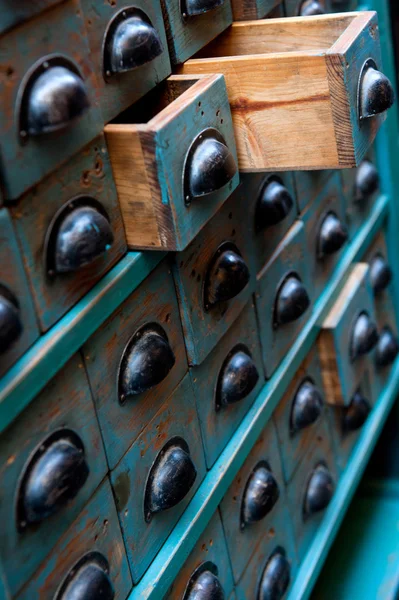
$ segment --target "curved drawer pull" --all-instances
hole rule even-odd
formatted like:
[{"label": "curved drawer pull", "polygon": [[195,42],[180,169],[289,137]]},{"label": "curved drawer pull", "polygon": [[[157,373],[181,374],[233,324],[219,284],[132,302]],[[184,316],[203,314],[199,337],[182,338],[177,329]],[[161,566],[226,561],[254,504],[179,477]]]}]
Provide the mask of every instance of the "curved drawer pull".
[{"label": "curved drawer pull", "polygon": [[314,470],[309,479],[304,501],[304,516],[310,516],[325,509],[328,505],[334,493],[335,483],[331,473],[325,465],[319,464]]},{"label": "curved drawer pull", "polygon": [[258,592],[258,600],[281,600],[284,596],[290,584],[291,572],[290,565],[286,557],[284,550],[278,549],[271,557],[268,562],[263,573]]},{"label": "curved drawer pull", "polygon": [[352,361],[370,352],[376,345],[378,341],[378,332],[375,324],[366,312],[362,312],[357,318],[353,326],[350,345],[350,356]]},{"label": "curved drawer pull", "polygon": [[357,202],[367,201],[371,196],[379,190],[380,180],[378,172],[374,164],[367,160],[363,160],[358,168],[356,172],[355,189],[354,200]]},{"label": "curved drawer pull", "polygon": [[359,116],[360,120],[371,118],[388,110],[393,104],[395,100],[394,90],[391,83],[387,77],[377,69],[375,62],[369,58],[365,63],[362,69],[359,80],[358,98],[359,108]]},{"label": "curved drawer pull", "polygon": [[292,407],[291,416],[291,432],[293,433],[301,430],[316,422],[320,416],[324,406],[324,400],[320,391],[314,383],[310,380],[305,380],[300,386],[295,396]]},{"label": "curved drawer pull", "polygon": [[10,291],[4,286],[0,284],[0,354],[5,353],[20,336],[23,330],[18,301]]},{"label": "curved drawer pull", "polygon": [[160,37],[147,15],[142,11],[134,7],[129,7],[118,12],[110,23],[105,36],[104,47],[104,65],[103,67],[105,76],[109,77],[114,74],[127,72],[133,70],[150,62],[162,54],[163,49]]},{"label": "curved drawer pull", "polygon": [[247,482],[242,500],[241,513],[241,528],[245,527],[262,520],[272,509],[279,499],[280,493],[278,483],[266,462],[260,462],[254,469]]},{"label": "curved drawer pull", "polygon": [[259,379],[259,374],[256,365],[251,356],[247,348],[243,346],[238,346],[229,353],[222,366],[218,379],[216,394],[216,410],[238,402],[248,396],[254,389]]},{"label": "curved drawer pull", "polygon": [[189,448],[186,442],[180,438],[172,438],[164,447],[158,455],[151,469],[148,479],[145,492],[145,518],[148,523],[151,519],[153,514],[167,510],[175,506],[184,499],[194,484],[197,474],[195,466],[190,456]]},{"label": "curved drawer pull", "polygon": [[380,333],[375,352],[375,362],[377,366],[381,368],[386,367],[392,364],[396,358],[399,352],[399,346],[398,341],[396,337],[388,326],[385,326]]},{"label": "curved drawer pull", "polygon": [[294,205],[294,200],[286,187],[280,181],[272,179],[268,181],[261,191],[260,195],[257,202],[255,214],[255,229],[257,232],[265,229],[268,227],[276,225],[284,220],[291,211]]},{"label": "curved drawer pull", "polygon": [[304,17],[310,16],[321,15],[326,14],[326,10],[322,3],[318,0],[304,0],[301,5],[299,11],[299,16]]},{"label": "curved drawer pull", "polygon": [[222,135],[215,128],[208,128],[200,133],[195,139],[188,150],[184,165],[183,178],[185,204],[189,205],[192,200],[211,194],[219,190],[229,183],[237,172],[237,166],[235,160],[226,143]]},{"label": "curved drawer pull", "polygon": [[354,395],[348,407],[344,409],[343,422],[343,432],[351,432],[360,429],[366,421],[371,409],[369,402],[362,395],[358,390]]},{"label": "curved drawer pull", "polygon": [[290,323],[300,318],[306,311],[310,305],[310,299],[305,287],[297,275],[293,273],[286,278],[278,290],[275,302],[274,315],[274,326],[276,327]]},{"label": "curved drawer pull", "polygon": [[381,254],[375,254],[370,263],[370,279],[374,295],[378,295],[386,289],[392,280],[392,271],[388,263],[385,259]]},{"label": "curved drawer pull", "polygon": [[84,448],[81,439],[74,432],[67,430],[59,430],[46,439],[36,451],[27,465],[21,481],[17,502],[18,527],[22,530],[32,524],[38,523],[56,513],[76,496],[87,480],[89,473],[89,468],[85,458]]},{"label": "curved drawer pull", "polygon": [[97,552],[93,552],[86,555],[73,567],[63,583],[55,599],[56,600],[114,600],[115,596],[115,591],[109,576],[109,565],[104,556]]},{"label": "curved drawer pull", "polygon": [[192,575],[186,589],[183,600],[225,600],[225,596],[223,588],[218,576],[218,569],[213,563],[207,562],[199,566]]},{"label": "curved drawer pull", "polygon": [[120,364],[118,380],[119,382],[119,398],[121,403],[125,402],[129,397],[149,391],[165,379],[171,370],[175,363],[175,357],[168,340],[166,333],[160,326],[155,323],[151,323],[143,326],[134,334],[125,350]]},{"label": "curved drawer pull", "polygon": [[324,218],[321,225],[318,238],[318,256],[320,258],[337,253],[341,249],[348,239],[348,234],[346,229],[338,217],[334,212],[330,212]]},{"label": "curved drawer pull", "polygon": [[181,0],[181,13],[184,18],[189,17],[194,17],[208,12],[214,10],[219,7],[223,5],[225,0]]},{"label": "curved drawer pull", "polygon": [[247,285],[250,279],[250,275],[248,267],[238,250],[233,244],[227,243],[221,245],[213,257],[207,273],[204,289],[204,301],[205,311],[217,304],[231,300],[239,294]]}]

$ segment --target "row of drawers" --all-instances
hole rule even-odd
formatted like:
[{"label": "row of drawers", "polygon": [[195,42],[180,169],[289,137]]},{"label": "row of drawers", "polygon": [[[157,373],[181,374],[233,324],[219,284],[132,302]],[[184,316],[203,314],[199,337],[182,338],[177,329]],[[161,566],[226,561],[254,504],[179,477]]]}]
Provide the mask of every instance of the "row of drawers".
[{"label": "row of drawers", "polygon": [[[268,344],[264,365],[258,335],[265,327],[256,297],[258,324],[250,297],[229,329],[200,366],[191,368],[189,374],[178,316],[178,308],[168,266],[164,261],[83,347],[81,356],[75,356],[1,438],[0,451],[4,459],[0,475],[4,492],[0,507],[5,528],[2,560],[12,596],[31,598],[43,584],[42,576],[59,586],[67,571],[59,572],[53,561],[75,548],[68,563],[71,568],[78,554],[97,552],[96,539],[108,540],[120,535],[108,482],[97,492],[77,523],[73,523],[108,472],[134,584],[138,581],[160,549],[209,468],[211,468],[264,384],[264,370],[277,353]],[[318,349],[304,362],[272,419],[278,434],[271,453],[258,460],[275,462],[279,446],[282,457],[281,473],[291,499],[296,543],[313,527],[296,515],[298,491],[313,466],[303,458],[309,454],[315,465],[325,461],[331,469],[342,470],[356,436],[350,431],[360,426],[383,388],[397,351],[396,327],[383,234],[378,235],[363,263],[355,265],[319,336]],[[112,565],[114,551],[121,561],[120,574],[128,573],[125,557],[114,548],[106,550],[99,550]],[[256,536],[249,532],[250,547],[247,552],[237,552],[243,562],[250,558]],[[369,321],[358,330],[358,319],[366,315]],[[331,448],[327,452],[325,444],[333,428]],[[82,530],[82,546],[72,541]],[[230,545],[239,539],[234,531]],[[289,348],[297,333],[286,342]],[[121,599],[127,590],[121,585]],[[296,246],[292,253],[298,258]]]}]

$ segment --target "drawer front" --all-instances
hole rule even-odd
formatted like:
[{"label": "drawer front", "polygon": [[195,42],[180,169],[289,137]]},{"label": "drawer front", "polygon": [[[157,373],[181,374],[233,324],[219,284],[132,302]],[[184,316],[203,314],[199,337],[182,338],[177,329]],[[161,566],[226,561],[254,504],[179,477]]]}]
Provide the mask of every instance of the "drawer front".
[{"label": "drawer front", "polygon": [[1,15],[0,34],[28,20],[41,12],[62,1],[63,0],[36,0],[33,2],[30,0],[22,0],[17,6],[8,0],[0,0],[0,11]]},{"label": "drawer front", "polygon": [[290,481],[296,469],[304,456],[312,445],[321,445],[329,439],[328,422],[325,405],[320,363],[316,352],[314,349],[304,361],[295,375],[286,393],[280,402],[273,416],[277,431],[280,451],[282,459],[285,482]]},{"label": "drawer front", "polygon": [[287,525],[281,520],[286,510],[286,502],[282,469],[277,438],[274,423],[270,421],[259,437],[245,462],[224,497],[220,505],[220,512],[222,520],[234,576],[235,583],[239,581],[256,547],[260,542],[263,546],[275,544],[270,532],[275,531],[277,536],[282,535]]},{"label": "drawer front", "polygon": [[241,213],[240,218],[241,228],[245,231],[251,256],[251,267],[255,273],[259,273],[269,260],[280,242],[293,223],[297,215],[297,208],[293,177],[292,173],[282,173],[265,175],[256,173],[240,175],[241,182],[234,194],[236,204]]},{"label": "drawer front", "polygon": [[9,74],[0,81],[0,124],[2,135],[1,143],[4,191],[6,199],[14,199],[47,175],[101,132],[102,123],[95,97],[96,78],[95,71],[90,61],[85,29],[77,0],[68,0],[46,12],[45,24],[41,19],[34,19],[12,30],[1,39],[0,54],[0,70]]},{"label": "drawer front", "polygon": [[33,294],[41,329],[45,331],[67,312],[110,268],[127,251],[125,235],[104,138],[99,137],[60,169],[35,187],[33,191],[26,194],[12,210],[15,225]]},{"label": "drawer front", "polygon": [[[130,6],[121,0],[99,3],[95,0],[80,0],[87,33],[94,70],[97,76],[97,91],[104,122],[108,122],[115,117],[123,110],[134,103],[171,73],[171,69],[163,20],[160,0],[137,0]],[[145,42],[141,37],[145,35]]]},{"label": "drawer front", "polygon": [[341,171],[342,187],[345,196],[347,220],[351,237],[353,237],[367,218],[380,192],[380,179],[372,151],[368,158],[363,161],[357,169],[349,169]]},{"label": "drawer front", "polygon": [[294,177],[297,196],[298,207],[301,214],[305,210],[307,206],[314,202],[320,195],[326,186],[329,179],[333,175],[334,171],[329,170],[317,171],[301,171],[294,173]]},{"label": "drawer front", "polygon": [[249,270],[250,260],[244,233],[241,226],[238,210],[233,196],[224,205],[185,251],[176,256],[174,262],[174,272],[189,363],[196,365],[201,364],[227,331],[246,305],[255,286],[255,276]]},{"label": "drawer front", "polygon": [[170,533],[202,480],[206,471],[199,425],[189,375],[187,375],[143,431],[116,467],[110,474],[133,579],[136,584],[152,561]]},{"label": "drawer front", "polygon": [[364,3],[357,0],[330,0],[332,9],[335,12],[353,11],[357,10],[360,5]]},{"label": "drawer front", "polygon": [[230,600],[230,593],[233,593],[233,579],[224,536],[219,514],[215,513],[210,522],[183,566],[165,598],[169,600],[183,600],[191,594],[194,599],[199,592],[199,597],[212,598],[225,598]]},{"label": "drawer front", "polygon": [[279,6],[282,0],[232,0],[232,4],[234,21],[244,21],[248,20],[261,19],[268,15],[268,13]]},{"label": "drawer front", "polygon": [[289,17],[300,16],[302,17],[311,16],[328,13],[332,11],[331,0],[285,0],[286,8],[286,15]]},{"label": "drawer front", "polygon": [[136,106],[122,114],[117,124],[108,125],[105,129],[118,195],[124,220],[129,248],[150,249],[183,250],[188,245],[238,185],[237,159],[230,111],[223,76],[215,75],[210,77],[172,77]]},{"label": "drawer front", "polygon": [[264,385],[264,375],[254,307],[250,302],[226,334],[201,365],[194,367],[190,370],[197,406],[207,465],[209,469],[223,450]]},{"label": "drawer front", "polygon": [[17,241],[10,216],[6,209],[0,209],[0,260],[1,264],[0,275],[0,303],[2,315],[2,322],[3,330],[1,340],[2,351],[0,357],[0,375],[4,374],[11,366],[33,343],[39,337],[39,333],[33,304]]},{"label": "drawer front", "polygon": [[79,356],[75,355],[59,374],[54,378],[35,400],[3,435],[0,442],[0,454],[4,458],[0,473],[0,482],[3,492],[0,507],[0,514],[3,525],[2,559],[11,594],[15,594],[32,575],[41,562],[68,528],[106,474],[106,463],[100,434],[88,383]]},{"label": "drawer front", "polygon": [[233,23],[233,18],[230,0],[215,0],[205,3],[206,9],[191,0],[178,1],[174,0],[161,0],[172,63],[177,64],[183,63]]},{"label": "drawer front", "polygon": [[267,379],[271,376],[296,339],[311,311],[312,300],[308,291],[311,287],[309,273],[305,251],[305,235],[304,224],[300,221],[296,221],[284,238],[269,262],[258,276],[256,295],[256,307],[261,339],[263,360]]},{"label": "drawer front", "polygon": [[132,585],[131,578],[111,489],[107,478],[49,555],[40,566],[32,578],[17,597],[18,600],[42,600],[46,598],[54,598],[68,586],[70,594],[75,587],[83,597],[104,598],[113,598],[117,600],[126,600]]},{"label": "drawer front", "polygon": [[319,297],[334,271],[336,266],[345,250],[349,235],[345,215],[345,203],[341,188],[339,174],[335,173],[329,180],[322,192],[306,209],[302,216],[305,227],[308,260],[307,264],[310,274],[312,285],[310,292],[315,300]]},{"label": "drawer front", "polygon": [[352,266],[348,278],[332,308],[323,323],[317,342],[322,371],[326,402],[335,405],[348,405],[360,383],[369,364],[369,358],[378,341],[378,334],[371,288],[369,280],[369,266],[365,263],[358,263]]},{"label": "drawer front", "polygon": [[113,468],[149,422],[187,372],[187,364],[176,296],[168,264],[164,261],[95,333],[83,347],[83,354],[104,441],[109,465]]}]

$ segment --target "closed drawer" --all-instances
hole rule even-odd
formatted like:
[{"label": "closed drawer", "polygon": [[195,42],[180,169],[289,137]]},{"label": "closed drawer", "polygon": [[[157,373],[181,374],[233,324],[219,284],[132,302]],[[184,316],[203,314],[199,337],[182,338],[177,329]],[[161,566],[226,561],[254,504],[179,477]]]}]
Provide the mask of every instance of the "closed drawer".
[{"label": "closed drawer", "polygon": [[288,17],[297,16],[305,17],[319,15],[328,13],[332,11],[331,0],[285,0],[286,8],[286,13]]},{"label": "closed drawer", "polygon": [[357,10],[358,6],[364,3],[357,1],[359,0],[330,0],[332,9],[335,12],[353,11]]},{"label": "closed drawer", "polygon": [[311,447],[324,444],[326,439],[329,440],[328,419],[326,412],[320,364],[316,351],[312,350],[296,373],[286,393],[279,403],[273,417],[277,430],[279,446],[281,454],[285,481],[290,481],[301,460]]},{"label": "closed drawer", "polygon": [[304,222],[307,248],[307,268],[309,269],[312,286],[310,291],[314,300],[319,297],[334,271],[345,249],[349,234],[345,216],[345,201],[341,190],[339,173],[335,173],[329,180],[319,197],[307,207],[301,217]]},{"label": "closed drawer", "polygon": [[9,0],[0,0],[0,11],[1,15],[0,30],[0,34],[26,21],[54,5],[61,2],[63,0],[36,0],[33,2],[30,0],[23,0],[16,5],[15,5]]},{"label": "closed drawer", "polygon": [[170,533],[205,475],[205,463],[196,409],[189,375],[188,374],[160,409],[116,467],[110,474],[133,579],[136,584],[152,561]]},{"label": "closed drawer", "polygon": [[182,250],[188,245],[236,187],[239,179],[236,163],[236,152],[230,111],[223,77],[219,75],[208,77],[171,77],[162,88],[157,87],[155,91],[118,118],[118,123],[106,126],[105,131],[120,204],[125,225],[127,241],[130,248]]},{"label": "closed drawer", "polygon": [[353,237],[367,218],[380,192],[380,177],[373,158],[366,158],[357,169],[350,169],[342,171],[341,175],[342,179],[342,188],[345,196],[347,221],[351,237]]},{"label": "closed drawer", "polygon": [[0,454],[2,458],[0,481],[2,496],[0,507],[0,517],[3,524],[3,539],[0,552],[11,594],[15,595],[21,587],[33,574],[40,564],[74,520],[106,474],[106,463],[99,429],[87,379],[79,356],[75,355],[16,421],[3,435],[0,441]]},{"label": "closed drawer", "polygon": [[[240,171],[321,169],[354,167],[359,164],[384,118],[376,114],[371,118],[369,113],[387,109],[393,102],[392,86],[382,74],[375,72],[381,64],[376,13],[365,12],[354,15],[328,15],[306,19],[275,19],[236,23],[224,34],[183,66],[183,73],[209,73],[217,71],[225,75],[235,130]],[[385,102],[370,84],[374,74],[384,90]],[[358,87],[362,101],[358,104]]]},{"label": "closed drawer", "polygon": [[32,578],[17,597],[18,600],[42,600],[53,598],[67,597],[75,591],[76,597],[110,600],[126,600],[132,585],[131,578],[111,489],[107,478],[49,555],[43,562]]},{"label": "closed drawer", "polygon": [[234,21],[242,21],[260,19],[264,18],[270,12],[281,4],[281,0],[231,0],[232,4]]},{"label": "closed drawer", "polygon": [[311,312],[310,308],[312,300],[309,295],[310,283],[310,277],[305,250],[305,235],[304,224],[300,221],[296,221],[279,245],[269,262],[259,274],[256,293],[256,307],[260,333],[264,366],[267,379],[271,376],[296,339]]},{"label": "closed drawer", "polygon": [[297,215],[296,197],[292,173],[282,173],[265,175],[256,173],[240,175],[241,182],[234,194],[236,205],[241,212],[240,217],[241,227],[245,232],[250,250],[251,266],[255,273],[259,273],[268,261],[278,245],[293,223]]},{"label": "closed drawer", "polygon": [[173,282],[167,263],[164,261],[94,334],[84,346],[82,350],[104,441],[109,465],[113,468],[160,408],[172,391],[183,378],[188,369],[180,320]]},{"label": "closed drawer", "polygon": [[358,263],[352,266],[347,280],[342,289],[335,303],[322,324],[322,328],[317,342],[322,372],[326,403],[336,405],[348,405],[359,385],[369,364],[369,355],[378,342],[378,333],[375,316],[373,300],[369,280],[369,266],[365,263]]},{"label": "closed drawer", "polygon": [[177,64],[183,63],[232,24],[233,18],[230,0],[211,0],[204,3],[199,3],[194,0],[161,0],[172,63]]},{"label": "closed drawer", "polygon": [[36,18],[8,32],[0,40],[0,70],[5,74],[0,83],[0,115],[2,170],[5,199],[14,199],[47,175],[101,132],[102,123],[95,97],[96,73],[90,60],[84,24],[77,0],[69,0],[56,6],[45,13],[45,22],[40,18]]},{"label": "closed drawer", "polygon": [[[310,171],[302,171],[294,173],[294,177],[297,196],[298,207],[301,214],[305,210],[307,206],[314,202],[319,195],[320,195],[327,184],[328,181],[334,172],[330,170],[314,170]],[[346,173],[348,171],[343,169],[342,173]]]},{"label": "closed drawer", "polygon": [[273,533],[278,536],[283,535],[287,526],[282,519],[286,513],[286,502],[283,477],[278,444],[274,423],[270,421],[259,437],[245,462],[224,497],[220,505],[220,512],[222,520],[234,576],[235,583],[239,581],[256,547],[260,543],[265,547],[274,545]]},{"label": "closed drawer", "polygon": [[33,302],[29,288],[12,222],[7,209],[0,209],[0,307],[2,318],[0,333],[1,344],[0,365],[0,375],[4,374],[11,366],[32,344],[39,336]]},{"label": "closed drawer", "polygon": [[104,122],[108,122],[123,110],[135,102],[171,73],[171,69],[163,20],[160,0],[136,0],[130,5],[120,0],[99,3],[95,0],[80,0],[85,22],[92,60],[97,78],[97,91]]},{"label": "closed drawer", "polygon": [[33,295],[41,330],[45,331],[69,310],[110,268],[126,251],[125,235],[104,138],[99,137],[56,172],[37,185],[32,192],[27,193],[12,210],[15,225]]},{"label": "closed drawer", "polygon": [[230,600],[230,593],[233,593],[233,579],[219,513],[215,513],[210,522],[183,566],[165,598],[169,600],[184,600],[188,598],[225,598]]}]

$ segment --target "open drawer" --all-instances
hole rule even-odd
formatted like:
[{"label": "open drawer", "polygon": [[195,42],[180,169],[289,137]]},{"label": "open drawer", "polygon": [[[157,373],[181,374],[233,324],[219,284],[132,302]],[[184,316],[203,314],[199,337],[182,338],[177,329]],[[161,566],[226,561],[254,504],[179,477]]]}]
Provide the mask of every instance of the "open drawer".
[{"label": "open drawer", "polygon": [[234,124],[240,171],[294,170],[350,168],[358,165],[375,136],[384,118],[383,114],[394,102],[394,94],[390,82],[379,70],[381,62],[377,16],[375,12],[360,12],[309,17],[238,22],[181,67],[185,74],[224,73]]}]

